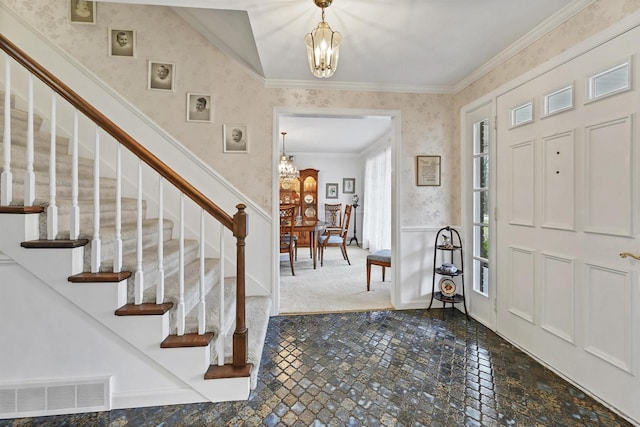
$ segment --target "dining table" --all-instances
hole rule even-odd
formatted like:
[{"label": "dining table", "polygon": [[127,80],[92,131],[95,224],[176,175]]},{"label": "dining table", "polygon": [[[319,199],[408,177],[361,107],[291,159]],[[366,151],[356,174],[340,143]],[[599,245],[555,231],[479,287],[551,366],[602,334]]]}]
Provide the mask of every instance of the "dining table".
[{"label": "dining table", "polygon": [[322,221],[315,219],[304,219],[295,222],[294,228],[294,232],[302,233],[307,232],[309,233],[310,249],[311,253],[310,254],[313,260],[313,268],[316,269],[317,261],[317,247],[318,237],[319,233],[323,231],[326,223]]}]

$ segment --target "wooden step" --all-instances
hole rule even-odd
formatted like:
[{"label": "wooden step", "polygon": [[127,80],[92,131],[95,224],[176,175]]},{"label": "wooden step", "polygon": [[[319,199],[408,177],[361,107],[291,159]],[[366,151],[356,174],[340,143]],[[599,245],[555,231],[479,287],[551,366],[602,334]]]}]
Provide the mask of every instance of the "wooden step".
[{"label": "wooden step", "polygon": [[44,212],[44,206],[0,206],[0,213],[17,214],[21,214],[40,213]]},{"label": "wooden step", "polygon": [[201,335],[196,333],[185,334],[181,336],[177,335],[169,335],[161,344],[161,348],[171,348],[194,347],[205,347],[210,343],[214,336],[214,332],[209,332]]},{"label": "wooden step", "polygon": [[21,247],[35,249],[67,248],[73,248],[80,247],[84,246],[88,244],[89,240],[87,239],[65,240],[67,239],[51,240],[42,239],[38,240],[33,240],[29,241],[21,242]]},{"label": "wooden step", "polygon": [[230,364],[226,364],[221,366],[217,365],[210,365],[210,366],[204,376],[204,379],[213,379],[236,378],[240,378],[249,377],[252,369],[252,364],[247,364],[246,366],[237,368]]},{"label": "wooden step", "polygon": [[121,307],[115,311],[115,314],[119,316],[128,316],[151,315],[163,315],[173,307],[172,301],[167,303],[159,304],[149,303],[145,303],[137,305],[135,304],[127,304]]},{"label": "wooden step", "polygon": [[115,272],[101,272],[95,273],[85,272],[74,275],[68,278],[69,281],[75,283],[105,282],[114,282],[116,283],[129,278],[132,273],[128,271],[113,273]]}]

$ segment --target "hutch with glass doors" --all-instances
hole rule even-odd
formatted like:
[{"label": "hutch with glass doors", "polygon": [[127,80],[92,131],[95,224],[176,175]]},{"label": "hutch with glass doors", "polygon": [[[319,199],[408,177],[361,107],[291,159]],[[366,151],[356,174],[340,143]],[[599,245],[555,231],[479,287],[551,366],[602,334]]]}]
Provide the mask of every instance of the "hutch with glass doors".
[{"label": "hutch with glass doors", "polygon": [[[297,206],[296,214],[302,220],[318,220],[318,176],[319,170],[311,169],[304,169],[299,171],[299,178],[292,180],[280,180],[280,205],[286,205],[292,204]],[[309,247],[310,243],[309,238],[309,233],[305,232],[301,233],[295,233],[298,237],[298,246]]]}]

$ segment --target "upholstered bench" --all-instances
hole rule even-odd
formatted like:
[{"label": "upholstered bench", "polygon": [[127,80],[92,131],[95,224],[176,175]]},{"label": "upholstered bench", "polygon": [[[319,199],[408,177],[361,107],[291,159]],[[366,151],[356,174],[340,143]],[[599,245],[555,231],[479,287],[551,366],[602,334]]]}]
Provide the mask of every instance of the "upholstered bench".
[{"label": "upholstered bench", "polygon": [[375,252],[367,256],[367,292],[370,288],[371,265],[378,265],[382,267],[382,281],[386,280],[385,279],[385,267],[391,267],[391,249],[384,249]]}]

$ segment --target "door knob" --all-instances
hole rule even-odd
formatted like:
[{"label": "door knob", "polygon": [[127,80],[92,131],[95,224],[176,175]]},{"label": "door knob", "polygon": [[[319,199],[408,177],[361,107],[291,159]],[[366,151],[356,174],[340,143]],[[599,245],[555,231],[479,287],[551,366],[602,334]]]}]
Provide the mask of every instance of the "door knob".
[{"label": "door knob", "polygon": [[619,254],[621,258],[625,258],[630,257],[634,258],[636,260],[640,261],[640,255],[635,255],[629,252],[623,252]]}]

